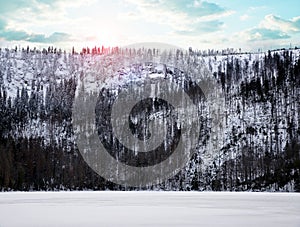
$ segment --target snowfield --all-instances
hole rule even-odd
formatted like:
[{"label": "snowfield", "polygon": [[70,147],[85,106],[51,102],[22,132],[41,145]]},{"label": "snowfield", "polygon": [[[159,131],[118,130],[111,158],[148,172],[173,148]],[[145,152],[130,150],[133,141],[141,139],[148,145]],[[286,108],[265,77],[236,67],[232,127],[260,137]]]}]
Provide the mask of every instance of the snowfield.
[{"label": "snowfield", "polygon": [[286,227],[292,226],[296,227],[300,227],[300,194],[290,193],[261,193],[241,192],[237,193],[225,192],[152,192],[147,191],[139,192],[116,192],[105,191],[101,192],[16,192],[0,193],[0,227],[19,226],[127,226],[133,227],[136,226],[214,226],[231,227],[236,226],[275,227],[279,226]]}]

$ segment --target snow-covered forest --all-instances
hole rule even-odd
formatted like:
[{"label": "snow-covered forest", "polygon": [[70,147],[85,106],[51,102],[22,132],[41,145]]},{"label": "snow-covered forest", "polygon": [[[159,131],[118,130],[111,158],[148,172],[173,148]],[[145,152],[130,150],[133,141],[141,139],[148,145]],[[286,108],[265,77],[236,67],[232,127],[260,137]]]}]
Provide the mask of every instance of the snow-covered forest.
[{"label": "snow-covered forest", "polygon": [[156,49],[86,48],[79,54],[74,50],[68,53],[50,47],[46,50],[28,49],[0,49],[0,190],[107,190],[136,190],[114,184],[97,175],[84,161],[77,147],[72,126],[72,108],[76,90],[93,83],[102,86],[113,83],[116,87],[124,74],[121,63],[126,59],[130,59],[165,62],[166,70],[161,71],[163,78],[172,73],[171,67],[196,69],[202,64],[206,65],[210,76],[217,81],[224,95],[225,103],[224,126],[220,149],[212,156],[206,156],[206,144],[199,145],[199,149],[186,166],[172,178],[161,184],[137,189],[164,190],[198,190],[235,191],[300,191],[300,50],[296,49],[269,51],[261,53],[232,53],[211,51],[207,52],[184,50],[160,51]]}]

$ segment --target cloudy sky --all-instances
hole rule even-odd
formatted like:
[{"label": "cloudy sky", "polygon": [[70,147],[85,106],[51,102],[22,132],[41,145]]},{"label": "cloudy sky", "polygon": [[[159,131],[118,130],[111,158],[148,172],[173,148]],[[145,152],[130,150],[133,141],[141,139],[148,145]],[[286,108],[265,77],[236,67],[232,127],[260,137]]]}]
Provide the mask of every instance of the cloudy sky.
[{"label": "cloudy sky", "polygon": [[0,46],[11,47],[18,45],[35,46],[39,48],[52,45],[69,50],[74,46],[79,49],[84,46],[117,45],[125,45],[140,42],[164,42],[186,48],[190,46],[199,49],[223,49],[228,47],[237,48],[247,51],[260,48],[264,50],[291,46],[300,46],[300,0],[294,0],[213,0],[209,1],[193,0],[8,0],[0,0]]}]

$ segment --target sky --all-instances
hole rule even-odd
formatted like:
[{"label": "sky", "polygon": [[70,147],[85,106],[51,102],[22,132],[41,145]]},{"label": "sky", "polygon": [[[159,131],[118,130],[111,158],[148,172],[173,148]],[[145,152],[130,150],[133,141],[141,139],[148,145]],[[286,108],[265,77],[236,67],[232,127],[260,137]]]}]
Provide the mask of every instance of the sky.
[{"label": "sky", "polygon": [[240,48],[244,51],[252,51],[300,46],[300,0],[294,0],[226,0],[213,0],[209,1],[193,0],[8,0],[0,0],[0,47],[27,46],[41,48],[51,45],[70,51],[73,46],[77,48],[99,46],[121,46],[143,42],[163,42],[183,48],[191,47],[199,50],[212,49]]}]

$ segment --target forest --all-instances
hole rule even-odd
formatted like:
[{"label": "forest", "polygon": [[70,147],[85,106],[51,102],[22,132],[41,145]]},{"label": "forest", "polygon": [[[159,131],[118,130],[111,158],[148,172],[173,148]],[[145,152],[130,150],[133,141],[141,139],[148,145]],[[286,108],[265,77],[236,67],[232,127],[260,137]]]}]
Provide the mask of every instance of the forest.
[{"label": "forest", "polygon": [[[300,191],[300,53],[299,49],[279,50],[271,50],[259,53],[233,53],[210,51],[205,54],[196,50],[173,50],[168,52],[155,49],[130,49],[97,47],[84,49],[78,54],[74,49],[69,53],[51,47],[42,50],[28,49],[0,49],[0,190],[4,191],[19,190],[24,191],[47,190],[126,190],[235,191]],[[205,157],[205,143],[181,171],[165,182],[147,187],[127,187],[109,182],[94,172],[83,159],[77,147],[72,124],[72,111],[76,90],[91,78],[101,85],[123,74],[121,63],[124,58],[153,60],[160,59],[168,66],[186,68],[192,70],[205,63],[211,75],[218,83],[224,95],[226,110],[224,120],[225,128],[222,132],[222,145],[214,156]],[[116,71],[117,75],[111,73]]]}]

